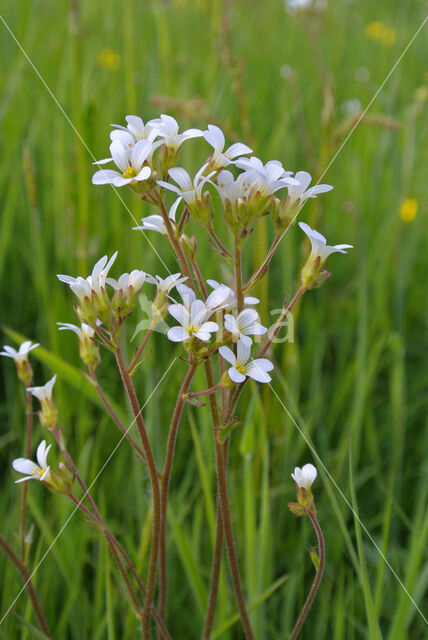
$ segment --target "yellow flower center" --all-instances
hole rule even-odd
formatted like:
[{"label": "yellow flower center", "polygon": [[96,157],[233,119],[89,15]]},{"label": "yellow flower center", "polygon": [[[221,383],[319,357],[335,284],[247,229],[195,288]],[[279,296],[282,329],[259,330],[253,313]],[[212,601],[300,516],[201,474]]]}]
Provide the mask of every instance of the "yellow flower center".
[{"label": "yellow flower center", "polygon": [[37,475],[41,477],[45,472],[45,470],[44,469],[40,469],[37,465],[34,470],[31,473],[31,475]]},{"label": "yellow flower center", "polygon": [[122,174],[124,178],[132,178],[139,174],[134,170],[134,168],[130,166],[131,167],[128,167],[126,171]]},{"label": "yellow flower center", "polygon": [[193,334],[197,332],[197,328],[196,330],[193,326],[190,326],[188,329],[188,334],[192,336]]},{"label": "yellow flower center", "polygon": [[241,364],[236,364],[235,367],[238,372],[242,374],[245,374],[245,365]]}]

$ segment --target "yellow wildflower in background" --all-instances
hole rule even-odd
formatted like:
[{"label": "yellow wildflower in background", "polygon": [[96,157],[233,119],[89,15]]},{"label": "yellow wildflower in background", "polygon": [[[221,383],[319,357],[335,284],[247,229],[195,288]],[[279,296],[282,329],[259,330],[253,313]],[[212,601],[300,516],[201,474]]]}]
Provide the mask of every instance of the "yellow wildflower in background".
[{"label": "yellow wildflower in background", "polygon": [[391,46],[395,43],[396,39],[396,34],[395,30],[389,27],[383,23],[379,21],[375,21],[366,25],[365,32],[366,36],[370,39],[383,45],[387,47]]},{"label": "yellow wildflower in background", "polygon": [[118,70],[121,66],[121,57],[119,53],[110,47],[105,47],[98,52],[97,59],[97,65],[103,69],[110,70]]},{"label": "yellow wildflower in background", "polygon": [[417,214],[418,208],[418,201],[413,198],[408,198],[403,201],[400,208],[400,218],[405,222],[412,222],[415,218]]}]

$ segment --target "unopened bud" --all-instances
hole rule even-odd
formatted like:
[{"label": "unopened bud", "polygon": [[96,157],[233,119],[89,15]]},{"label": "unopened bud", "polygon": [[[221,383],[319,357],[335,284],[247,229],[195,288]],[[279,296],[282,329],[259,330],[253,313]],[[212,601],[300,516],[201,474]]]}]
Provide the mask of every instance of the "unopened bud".
[{"label": "unopened bud", "polygon": [[186,254],[189,258],[193,259],[195,255],[197,247],[197,242],[195,237],[193,234],[190,238],[183,233],[180,237],[180,242]]},{"label": "unopened bud", "polygon": [[292,502],[288,502],[288,507],[293,516],[298,517],[305,515],[305,512],[303,507],[298,503]]},{"label": "unopened bud", "polygon": [[17,374],[19,378],[26,386],[30,386],[33,376],[33,371],[30,363],[28,358],[22,358],[15,360]]}]

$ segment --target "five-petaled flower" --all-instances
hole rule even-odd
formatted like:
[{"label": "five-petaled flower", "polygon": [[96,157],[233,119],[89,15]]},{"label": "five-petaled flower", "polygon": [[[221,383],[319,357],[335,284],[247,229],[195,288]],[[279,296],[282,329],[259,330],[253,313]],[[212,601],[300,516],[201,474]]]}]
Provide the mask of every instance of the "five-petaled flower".
[{"label": "five-petaled flower", "polygon": [[130,148],[125,147],[120,139],[114,139],[110,146],[111,158],[99,161],[93,164],[99,165],[113,160],[120,172],[108,169],[101,169],[94,174],[92,178],[92,183],[98,185],[109,184],[118,187],[147,180],[151,175],[152,169],[145,163],[153,151],[153,146],[151,140],[139,140],[135,145]]},{"label": "five-petaled flower", "polygon": [[209,124],[207,130],[203,132],[203,137],[214,149],[209,161],[209,169],[217,171],[232,163],[233,159],[247,154],[252,153],[252,149],[246,145],[241,143],[232,144],[226,151],[224,151],[225,139],[223,132],[219,127]]},{"label": "five-petaled flower", "polygon": [[33,396],[37,397],[42,405],[47,402],[50,402],[52,399],[53,388],[56,381],[57,376],[56,374],[43,386],[33,387],[29,387],[28,391],[32,393]]},{"label": "five-petaled flower", "polygon": [[251,309],[244,309],[236,318],[230,314],[226,314],[224,323],[225,329],[231,333],[234,340],[238,340],[251,347],[252,341],[249,335],[261,335],[267,332],[267,328],[258,322],[257,323],[258,315],[257,310]]},{"label": "five-petaled flower", "polygon": [[51,445],[46,446],[46,442],[44,439],[38,446],[36,454],[37,463],[25,458],[18,458],[12,461],[12,465],[14,470],[26,476],[14,482],[19,483],[24,482],[31,479],[35,479],[41,481],[45,481],[48,477],[50,472],[50,468],[47,463],[47,456]]},{"label": "five-petaled flower", "polygon": [[99,294],[105,289],[106,278],[109,271],[117,256],[118,252],[116,251],[109,260],[108,260],[106,255],[97,261],[93,268],[92,274],[85,279],[81,277],[74,278],[74,277],[62,274],[58,274],[57,276],[60,281],[68,284],[80,301],[91,297],[92,292]]},{"label": "five-petaled flower", "polygon": [[173,304],[169,306],[168,310],[171,315],[178,321],[181,326],[176,326],[169,329],[167,336],[172,342],[183,342],[195,338],[200,340],[206,342],[210,339],[212,333],[216,332],[219,327],[215,322],[205,321],[207,314],[207,308],[202,300],[194,300],[191,305],[189,311],[183,304]]},{"label": "five-petaled flower", "polygon": [[155,127],[158,133],[163,140],[165,146],[175,151],[177,151],[185,140],[197,137],[201,137],[204,133],[199,129],[191,128],[179,134],[179,126],[176,120],[172,117],[162,113],[159,119],[154,119],[150,121],[150,126]]},{"label": "five-petaled flower", "polygon": [[159,132],[155,125],[153,125],[153,121],[149,121],[145,125],[141,117],[133,115],[128,115],[125,119],[127,123],[126,127],[115,124],[110,125],[114,128],[110,135],[111,141],[118,140],[122,143],[124,147],[132,148],[139,140],[148,140],[153,143]]},{"label": "five-petaled flower", "polygon": [[315,480],[317,476],[317,470],[315,466],[310,463],[303,465],[303,468],[296,467],[291,475],[297,486],[304,489],[309,490],[311,486]]},{"label": "five-petaled flower", "polygon": [[274,368],[272,363],[268,360],[264,358],[253,360],[247,364],[250,357],[251,347],[246,343],[239,341],[237,344],[237,356],[228,346],[223,346],[219,348],[219,352],[222,357],[232,365],[228,370],[228,374],[231,380],[236,383],[240,383],[244,381],[247,376],[252,378],[256,381],[266,383],[271,381],[271,377],[267,372]]}]

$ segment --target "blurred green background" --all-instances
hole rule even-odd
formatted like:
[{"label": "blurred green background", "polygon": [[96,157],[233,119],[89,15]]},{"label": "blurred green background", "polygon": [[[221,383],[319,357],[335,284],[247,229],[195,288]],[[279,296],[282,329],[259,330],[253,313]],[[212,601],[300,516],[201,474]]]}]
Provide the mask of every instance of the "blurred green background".
[{"label": "blurred green background", "polygon": [[[122,124],[126,114],[140,114],[145,121],[164,112],[175,116],[184,128],[219,124],[229,140],[249,143],[260,158],[281,160],[287,169],[321,175],[423,21],[423,1],[331,1],[293,12],[279,0],[113,1],[4,0],[1,15],[31,60],[31,65],[0,21],[1,71],[0,257],[1,323],[38,342],[61,359],[55,365],[33,359],[38,385],[59,371],[56,395],[70,449],[88,483],[95,477],[119,439],[118,433],[74,373],[65,369],[62,359],[80,368],[75,335],[57,332],[56,321],[74,322],[72,294],[56,278],[57,273],[88,275],[99,256],[120,250],[111,275],[138,268],[165,276],[167,272],[142,234],[131,231],[135,219],[154,212],[123,188],[120,201],[111,189],[91,186],[92,161],[108,155],[110,122]],[[323,584],[301,638],[420,640],[427,626],[406,593],[405,588],[426,615],[428,567],[426,384],[426,286],[427,262],[426,173],[428,76],[424,27],[322,179],[335,190],[307,204],[299,216],[325,234],[330,244],[351,243],[355,249],[329,259],[330,280],[320,289],[308,293],[295,315],[294,341],[276,346],[273,389],[249,385],[238,407],[245,424],[234,432],[231,446],[230,493],[242,572],[257,639],[287,638],[314,575],[308,552],[316,541],[309,522],[293,519],[286,504],[296,496],[290,475],[295,465],[313,461],[320,471],[314,489],[327,547],[327,565]],[[207,410],[191,407],[183,416],[172,483],[169,535],[170,590],[168,624],[175,639],[200,637],[209,581],[215,508],[215,481],[211,427]],[[47,555],[33,579],[56,639],[126,639],[138,637],[137,622],[129,612],[111,560],[100,537],[75,514]],[[96,482],[94,494],[107,521],[144,572],[151,518],[148,479],[126,444],[122,444]],[[10,360],[1,359],[0,451],[3,489],[0,496],[1,532],[17,546],[19,491],[9,463],[24,452],[24,396]],[[258,287],[262,322],[272,324],[270,313],[294,294],[300,266],[308,248],[298,227],[290,228],[267,276]],[[41,559],[72,511],[72,506],[35,483],[30,486],[29,519],[35,524],[32,563]],[[170,414],[186,365],[177,359],[144,411],[159,462],[162,458]],[[141,398],[147,398],[179,350],[157,334],[151,357],[135,378]],[[213,638],[242,638],[225,565]],[[10,640],[34,637],[14,612],[34,623],[31,610],[22,594],[0,626],[0,637]],[[274,232],[270,219],[260,221],[245,250],[246,276],[260,263]],[[22,587],[18,574],[0,555],[2,617]],[[127,411],[112,358],[107,353],[98,374],[105,388]],[[199,228],[193,227],[200,240],[200,262],[206,277],[227,280]],[[197,139],[184,145],[181,164],[195,171],[207,155],[207,145]],[[149,238],[172,272],[178,269],[164,239],[153,233]],[[350,503],[402,581],[401,586],[355,518]],[[293,420],[312,444],[348,503],[317,461]],[[35,424],[33,449],[46,434]],[[129,338],[143,313],[128,320]],[[5,333],[3,344],[16,344]],[[215,227],[224,239],[220,218]],[[202,389],[202,375],[193,386]]]}]

